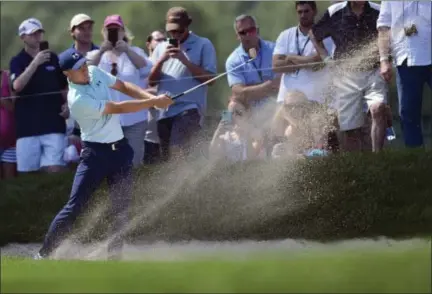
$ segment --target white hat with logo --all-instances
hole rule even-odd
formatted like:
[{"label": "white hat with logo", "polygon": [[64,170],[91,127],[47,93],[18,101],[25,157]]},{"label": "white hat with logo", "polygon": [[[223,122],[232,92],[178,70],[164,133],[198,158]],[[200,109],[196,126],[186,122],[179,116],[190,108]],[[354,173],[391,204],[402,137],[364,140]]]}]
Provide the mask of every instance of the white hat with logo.
[{"label": "white hat with logo", "polygon": [[20,24],[18,31],[19,36],[32,34],[33,33],[37,31],[45,31],[43,28],[42,24],[38,19],[34,18],[30,18],[25,20]]}]

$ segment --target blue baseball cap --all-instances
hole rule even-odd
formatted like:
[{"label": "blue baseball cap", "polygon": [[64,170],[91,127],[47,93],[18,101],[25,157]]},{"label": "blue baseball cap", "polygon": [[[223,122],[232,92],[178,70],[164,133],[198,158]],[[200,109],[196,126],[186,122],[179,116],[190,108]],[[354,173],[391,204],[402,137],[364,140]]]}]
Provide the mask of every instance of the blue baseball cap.
[{"label": "blue baseball cap", "polygon": [[77,52],[72,52],[70,55],[65,57],[60,60],[60,66],[63,71],[72,70],[78,70],[81,66],[85,64],[87,60],[83,55]]}]

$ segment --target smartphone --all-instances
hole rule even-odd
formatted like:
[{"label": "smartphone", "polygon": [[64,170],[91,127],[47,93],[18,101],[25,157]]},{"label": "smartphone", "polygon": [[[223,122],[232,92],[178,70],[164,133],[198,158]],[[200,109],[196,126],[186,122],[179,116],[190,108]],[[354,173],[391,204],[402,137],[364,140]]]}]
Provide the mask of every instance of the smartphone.
[{"label": "smartphone", "polygon": [[223,110],[222,113],[221,120],[224,122],[231,123],[232,121],[232,114],[233,114],[232,112],[227,110]]},{"label": "smartphone", "polygon": [[49,49],[49,42],[47,41],[41,41],[39,45],[39,50],[41,51]]},{"label": "smartphone", "polygon": [[113,45],[114,47],[118,40],[118,29],[114,28],[108,28],[107,31],[107,37],[109,42]]},{"label": "smartphone", "polygon": [[174,47],[178,47],[179,43],[178,45],[178,40],[173,38],[169,38],[168,41],[168,43]]}]

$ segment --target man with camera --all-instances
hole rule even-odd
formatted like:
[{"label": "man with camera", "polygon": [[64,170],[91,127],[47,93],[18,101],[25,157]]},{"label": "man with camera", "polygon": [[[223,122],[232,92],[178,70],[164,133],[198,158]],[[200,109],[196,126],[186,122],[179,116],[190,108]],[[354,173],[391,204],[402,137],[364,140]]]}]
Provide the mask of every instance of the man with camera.
[{"label": "man with camera", "polygon": [[[210,40],[192,33],[189,29],[192,20],[185,8],[175,7],[168,10],[166,17],[166,30],[170,38],[167,42],[160,43],[155,49],[152,55],[153,67],[149,76],[149,82],[150,86],[158,85],[158,93],[162,94],[167,92],[174,96],[211,79],[216,72],[216,51]],[[206,110],[208,86],[204,86],[194,91],[189,93],[176,100],[167,110],[161,110],[158,122],[158,130],[163,160],[165,161],[171,157],[183,157],[189,154],[193,147],[192,140],[196,139],[201,127]]]},{"label": "man with camera", "polygon": [[379,33],[378,45],[380,53],[381,73],[382,77],[389,83],[392,78],[392,64],[390,60],[390,54],[393,58],[397,69],[398,80],[397,78],[401,121],[405,144],[408,147],[421,147],[423,144],[423,138],[421,122],[423,87],[427,84],[432,88],[431,33],[431,1],[382,1],[380,13],[377,25]]},{"label": "man with camera", "polygon": [[44,30],[40,21],[31,17],[20,24],[18,33],[25,46],[10,62],[10,70],[12,87],[18,97],[15,102],[16,133],[17,139],[16,146],[17,166],[18,172],[34,172],[42,168],[49,172],[57,172],[64,169],[63,153],[65,148],[65,133],[66,129],[65,114],[62,108],[65,102],[65,96],[63,91],[67,88],[67,81],[59,66],[59,60],[57,55],[48,49],[48,42],[43,41]]}]

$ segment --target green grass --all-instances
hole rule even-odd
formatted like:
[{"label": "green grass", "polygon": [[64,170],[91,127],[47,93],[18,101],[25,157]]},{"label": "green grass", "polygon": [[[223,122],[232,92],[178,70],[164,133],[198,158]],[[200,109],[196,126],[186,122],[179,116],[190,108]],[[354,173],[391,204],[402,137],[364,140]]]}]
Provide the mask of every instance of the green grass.
[{"label": "green grass", "polygon": [[200,292],[225,293],[253,292],[258,293],[280,292],[359,293],[431,293],[431,254],[430,243],[422,247],[400,249],[392,248],[381,250],[350,250],[326,252],[315,252],[311,251],[293,254],[288,252],[271,255],[256,256],[252,259],[231,261],[211,259],[171,262],[145,262],[59,261],[49,260],[39,261],[11,258],[2,258],[1,273],[1,293],[108,293],[169,292],[196,293]]}]

